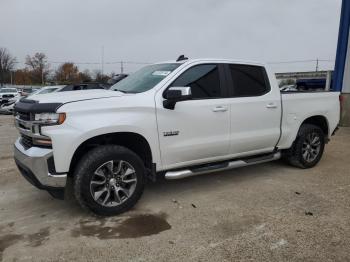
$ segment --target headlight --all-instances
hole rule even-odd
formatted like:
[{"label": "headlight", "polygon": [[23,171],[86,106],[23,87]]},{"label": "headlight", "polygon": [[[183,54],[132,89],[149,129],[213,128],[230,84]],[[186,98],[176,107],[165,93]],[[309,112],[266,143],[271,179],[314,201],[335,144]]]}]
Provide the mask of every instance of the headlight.
[{"label": "headlight", "polygon": [[38,113],[40,114],[35,114],[35,121],[41,123],[39,124],[48,125],[58,125],[62,124],[65,120],[66,118],[66,114],[64,113]]}]

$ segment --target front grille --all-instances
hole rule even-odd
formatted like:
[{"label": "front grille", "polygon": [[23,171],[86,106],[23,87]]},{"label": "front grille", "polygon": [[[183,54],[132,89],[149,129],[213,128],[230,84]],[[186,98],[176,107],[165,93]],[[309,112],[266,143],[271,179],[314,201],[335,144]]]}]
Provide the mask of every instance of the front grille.
[{"label": "front grille", "polygon": [[21,134],[21,139],[20,141],[24,148],[27,149],[31,148],[33,145],[33,141],[31,137]]},{"label": "front grille", "polygon": [[20,119],[25,121],[29,121],[31,120],[31,116],[30,113],[21,112],[17,111],[17,115],[19,118]]},{"label": "front grille", "polygon": [[6,98],[13,98],[15,96],[13,95],[4,95],[1,97]]}]

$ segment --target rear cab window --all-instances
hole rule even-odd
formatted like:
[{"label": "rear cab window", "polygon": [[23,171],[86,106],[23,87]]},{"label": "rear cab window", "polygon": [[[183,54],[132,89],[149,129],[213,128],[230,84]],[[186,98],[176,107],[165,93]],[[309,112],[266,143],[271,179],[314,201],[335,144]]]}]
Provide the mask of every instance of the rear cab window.
[{"label": "rear cab window", "polygon": [[267,93],[271,90],[269,82],[265,68],[261,66],[250,65],[232,64],[228,65],[229,72],[228,81],[230,97],[244,97],[261,96]]}]

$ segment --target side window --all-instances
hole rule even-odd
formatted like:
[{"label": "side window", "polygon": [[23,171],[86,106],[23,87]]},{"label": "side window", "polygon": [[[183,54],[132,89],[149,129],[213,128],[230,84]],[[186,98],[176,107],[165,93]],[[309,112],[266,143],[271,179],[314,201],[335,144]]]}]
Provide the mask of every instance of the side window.
[{"label": "side window", "polygon": [[73,91],[83,90],[84,88],[85,87],[80,85],[76,85],[73,87]]},{"label": "side window", "polygon": [[233,86],[234,93],[233,97],[239,97],[260,96],[265,94],[270,91],[270,87],[267,79],[266,72],[264,68],[259,66],[241,65],[235,64],[230,64],[229,66],[231,74]]},{"label": "side window", "polygon": [[65,87],[60,91],[72,91],[73,90],[73,86],[71,85],[69,85]]},{"label": "side window", "polygon": [[214,64],[205,64],[201,65],[194,66],[186,71],[177,78],[171,85],[172,86],[186,87],[187,86],[191,87],[192,97],[194,99],[218,98],[222,97],[220,83],[218,65]]}]

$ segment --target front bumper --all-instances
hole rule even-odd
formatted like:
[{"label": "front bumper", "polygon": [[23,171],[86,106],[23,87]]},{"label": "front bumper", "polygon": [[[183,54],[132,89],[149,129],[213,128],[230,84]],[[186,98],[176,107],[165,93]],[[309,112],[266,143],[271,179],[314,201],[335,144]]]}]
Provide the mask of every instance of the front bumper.
[{"label": "front bumper", "polygon": [[26,150],[22,145],[19,138],[15,143],[14,150],[14,156],[16,164],[19,170],[24,177],[33,185],[40,189],[46,190],[54,197],[63,199],[64,195],[64,189],[66,185],[67,177],[67,173],[55,173],[54,169],[53,160],[53,154],[52,149],[42,148],[36,147],[32,147]]}]

